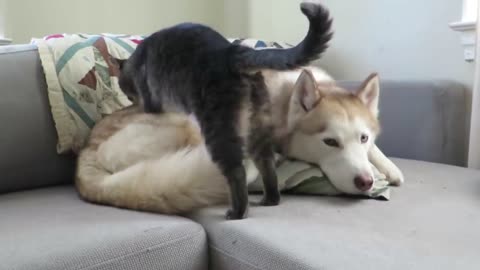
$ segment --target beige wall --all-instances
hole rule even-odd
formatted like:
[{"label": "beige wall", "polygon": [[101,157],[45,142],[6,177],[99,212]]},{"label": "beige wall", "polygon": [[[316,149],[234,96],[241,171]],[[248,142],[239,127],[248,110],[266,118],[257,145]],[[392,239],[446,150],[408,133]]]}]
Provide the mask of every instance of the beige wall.
[{"label": "beige wall", "polygon": [[[430,79],[441,78],[459,80],[468,86],[472,86],[474,65],[464,61],[458,34],[449,29],[448,23],[460,19],[462,0],[425,0],[413,2],[400,0],[364,0],[360,1],[338,0],[322,0],[330,10],[334,18],[335,35],[330,48],[320,63],[338,79],[361,79],[372,71],[378,71],[383,78],[398,79]],[[104,32],[119,33],[147,34],[166,26],[185,21],[195,21],[209,24],[229,37],[254,37],[269,40],[277,40],[296,43],[304,36],[308,23],[299,10],[299,0],[139,0],[135,1],[127,0],[0,0],[0,9],[5,2],[3,11],[6,11],[5,26],[6,36],[12,38],[15,44],[29,42],[32,37],[39,37],[54,33],[100,33]]]},{"label": "beige wall", "polygon": [[223,34],[228,37],[234,38],[239,37],[246,37],[250,34],[249,32],[250,16],[248,8],[248,1],[244,0],[223,0],[223,7],[224,11],[223,16]]},{"label": "beige wall", "polygon": [[6,0],[0,0],[0,39],[5,37],[4,33],[5,29],[5,19],[4,17],[6,13]]},{"label": "beige wall", "polygon": [[32,37],[41,37],[48,34],[57,33],[75,33],[79,32],[88,33],[118,33],[147,34],[166,26],[185,21],[195,21],[217,26],[222,30],[223,22],[223,0],[217,0],[120,0],[84,0],[80,1],[74,0],[1,0],[7,3],[6,30],[6,36],[12,38],[14,43],[29,43]]},{"label": "beige wall", "polygon": [[[462,0],[428,0],[416,1],[392,0],[364,0],[360,1],[342,0],[321,0],[330,10],[334,20],[335,35],[330,48],[320,63],[338,79],[363,79],[370,71],[378,71],[383,78],[396,79],[432,79],[441,78],[458,80],[471,88],[473,82],[474,64],[463,61],[463,52],[458,34],[449,28],[448,23],[461,19]],[[299,10],[299,0],[249,0],[250,25],[249,34],[255,37],[272,40],[283,40],[294,43],[298,42],[305,33],[308,23]]]}]

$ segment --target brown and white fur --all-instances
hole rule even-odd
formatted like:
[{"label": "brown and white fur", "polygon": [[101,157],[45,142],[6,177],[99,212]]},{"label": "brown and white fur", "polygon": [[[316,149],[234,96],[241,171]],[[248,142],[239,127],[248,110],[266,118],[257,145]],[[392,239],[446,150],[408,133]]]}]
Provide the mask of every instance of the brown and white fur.
[{"label": "brown and white fur", "polygon": [[[94,127],[87,146],[80,154],[78,161],[76,184],[80,195],[88,201],[125,208],[169,214],[179,214],[210,205],[226,203],[229,198],[228,187],[223,175],[210,157],[195,120],[186,115],[170,113],[158,115],[142,113],[137,107],[130,107],[104,118]],[[373,163],[395,186],[404,182],[402,172],[378,149],[374,142],[380,130],[377,118],[378,112],[379,80],[376,74],[371,75],[356,92],[351,93],[336,86],[331,77],[320,69],[311,67],[300,70],[283,72],[263,70],[272,105],[272,117],[277,149],[285,156],[316,164],[320,167],[339,190],[352,194],[361,194],[370,191],[373,173],[369,162]]]}]

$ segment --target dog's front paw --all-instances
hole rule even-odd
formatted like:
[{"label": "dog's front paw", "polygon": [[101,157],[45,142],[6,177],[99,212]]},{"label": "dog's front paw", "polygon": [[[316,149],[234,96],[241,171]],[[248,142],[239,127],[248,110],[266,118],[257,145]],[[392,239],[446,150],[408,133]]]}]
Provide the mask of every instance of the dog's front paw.
[{"label": "dog's front paw", "polygon": [[404,176],[402,172],[396,165],[392,164],[384,173],[386,176],[387,180],[390,184],[395,186],[399,186],[403,184],[405,180],[404,181]]}]

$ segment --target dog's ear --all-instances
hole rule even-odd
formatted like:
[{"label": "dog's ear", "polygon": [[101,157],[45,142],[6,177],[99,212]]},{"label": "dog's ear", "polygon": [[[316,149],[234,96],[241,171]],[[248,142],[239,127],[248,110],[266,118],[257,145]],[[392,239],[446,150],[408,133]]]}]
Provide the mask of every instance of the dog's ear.
[{"label": "dog's ear", "polygon": [[319,101],[321,97],[319,91],[317,91],[317,85],[314,77],[312,73],[307,70],[303,70],[296,82],[294,86],[293,93],[291,97],[288,115],[288,124],[289,130],[292,130],[298,121],[300,119],[315,107],[315,106]]},{"label": "dog's ear", "polygon": [[362,84],[356,93],[357,97],[365,104],[372,113],[376,116],[378,115],[378,109],[379,97],[380,87],[379,78],[377,73],[373,73],[367,77],[367,78]]},{"label": "dog's ear", "polygon": [[303,70],[296,82],[294,87],[294,91],[292,97],[295,104],[293,104],[299,106],[306,112],[307,112],[313,109],[320,99],[320,94],[317,90],[317,85],[314,77],[312,73],[308,70]]}]

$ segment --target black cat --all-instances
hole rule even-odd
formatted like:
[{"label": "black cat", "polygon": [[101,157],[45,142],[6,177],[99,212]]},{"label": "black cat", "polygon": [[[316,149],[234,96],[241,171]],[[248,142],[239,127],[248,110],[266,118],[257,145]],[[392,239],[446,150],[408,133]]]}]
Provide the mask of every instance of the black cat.
[{"label": "black cat", "polygon": [[264,69],[285,70],[294,69],[318,59],[321,53],[325,51],[332,36],[331,29],[332,21],[327,10],[318,3],[301,3],[301,9],[310,22],[308,33],[303,41],[296,46],[288,49],[268,49],[258,50],[231,43],[217,32],[204,25],[189,23],[184,23],[158,31],[145,39],[126,62],[121,65],[120,86],[127,95],[134,98],[149,113],[178,112],[192,115],[199,124],[212,159],[219,167],[226,178],[230,187],[232,208],[227,212],[227,219],[242,219],[246,214],[248,201],[245,169],[242,162],[244,157],[245,150],[254,161],[262,176],[264,184],[264,196],[261,205],[278,205],[280,198],[273,157],[272,130],[270,115],[270,100],[260,71]]}]

